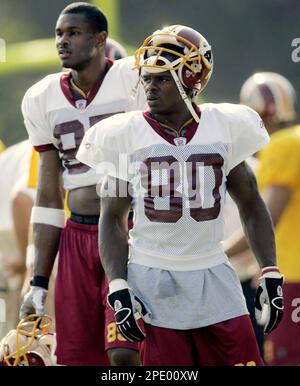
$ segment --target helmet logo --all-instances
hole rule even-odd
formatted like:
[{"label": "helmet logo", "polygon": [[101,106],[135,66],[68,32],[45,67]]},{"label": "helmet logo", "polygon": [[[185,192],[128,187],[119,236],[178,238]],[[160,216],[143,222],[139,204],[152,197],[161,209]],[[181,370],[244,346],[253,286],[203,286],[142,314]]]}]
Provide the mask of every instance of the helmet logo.
[{"label": "helmet logo", "polygon": [[186,70],[185,75],[188,79],[189,78],[192,76],[192,72],[188,70]]}]

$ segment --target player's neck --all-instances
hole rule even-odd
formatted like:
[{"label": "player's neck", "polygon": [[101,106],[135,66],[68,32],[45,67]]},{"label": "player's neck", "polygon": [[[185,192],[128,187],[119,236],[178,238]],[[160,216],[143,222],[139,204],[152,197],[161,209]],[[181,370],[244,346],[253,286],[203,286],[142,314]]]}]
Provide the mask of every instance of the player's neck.
[{"label": "player's neck", "polygon": [[72,79],[75,85],[80,89],[86,94],[91,90],[96,81],[104,77],[106,70],[106,63],[105,58],[98,58],[93,60],[92,60],[87,67],[80,71],[72,70]]},{"label": "player's neck", "polygon": [[191,114],[188,109],[181,109],[181,110],[170,113],[156,113],[152,111],[150,111],[153,118],[158,121],[161,125],[169,128],[179,132],[180,130],[188,124],[191,123],[192,118]]}]

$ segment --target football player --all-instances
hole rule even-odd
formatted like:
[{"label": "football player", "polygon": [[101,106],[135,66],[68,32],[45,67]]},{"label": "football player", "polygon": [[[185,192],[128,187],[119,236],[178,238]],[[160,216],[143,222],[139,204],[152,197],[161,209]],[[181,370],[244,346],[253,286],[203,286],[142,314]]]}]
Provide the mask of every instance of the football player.
[{"label": "football player", "polygon": [[[253,75],[245,82],[241,89],[241,102],[253,108],[260,114],[271,137],[271,141],[259,154],[258,183],[271,215],[274,224],[278,259],[278,265],[285,278],[284,292],[285,296],[285,314],[279,327],[265,338],[265,361],[270,365],[300,365],[300,349],[299,345],[300,333],[300,301],[299,297],[300,289],[300,240],[299,236],[300,218],[300,185],[299,181],[300,169],[300,126],[295,124],[296,115],[295,110],[296,95],[293,86],[286,78],[279,74],[270,72],[261,72]],[[245,239],[239,238],[229,246],[228,252],[233,255],[245,247]]]},{"label": "football player", "polygon": [[[86,3],[72,3],[61,12],[56,25],[56,45],[62,66],[71,70],[67,72],[49,75],[31,87],[24,96],[22,107],[25,123],[31,141],[36,150],[40,152],[40,163],[37,196],[31,219],[33,225],[35,253],[34,274],[29,292],[25,296],[20,311],[20,317],[32,313],[43,314],[49,278],[59,248],[59,260],[56,284],[55,307],[58,363],[66,365],[86,365],[139,364],[137,345],[127,341],[116,330],[113,313],[106,304],[107,284],[99,258],[98,245],[98,225],[100,201],[95,186],[99,179],[95,171],[76,160],[75,156],[85,132],[94,124],[111,115],[118,113],[145,108],[146,102],[143,88],[135,88],[135,100],[131,95],[138,80],[138,72],[132,70],[133,64],[132,57],[113,62],[105,57],[105,44],[107,36],[107,21],[105,16],[96,6]],[[68,191],[68,204],[71,214],[65,226],[65,213],[63,209],[63,188]]]},{"label": "football player", "polygon": [[[136,66],[140,71],[149,106],[149,111],[120,114],[98,123],[85,135],[77,154],[80,161],[107,175],[101,191],[100,248],[102,263],[109,280],[108,302],[114,310],[116,322],[122,335],[132,341],[141,341],[141,357],[143,365],[261,365],[262,363],[240,283],[223,250],[223,216],[225,193],[227,189],[237,204],[253,249],[262,271],[262,283],[258,290],[259,301],[267,303],[270,312],[266,332],[271,332],[278,324],[282,316],[282,298],[280,294],[283,279],[276,264],[274,235],[271,221],[265,205],[258,192],[255,177],[244,160],[267,144],[269,137],[258,114],[248,107],[229,104],[204,104],[198,107],[192,99],[207,85],[214,67],[211,47],[203,36],[192,28],[176,25],[157,31],[147,38],[135,55]],[[131,204],[134,209],[134,224],[128,244],[126,221]]]},{"label": "football player", "polygon": [[[13,217],[16,224],[16,233],[20,235],[20,239],[23,241],[22,246],[22,253],[25,247],[26,251],[27,258],[27,267],[26,278],[22,289],[23,295],[27,292],[32,275],[34,259],[34,247],[32,243],[32,236],[27,223],[27,216],[26,216],[26,221],[24,221],[24,216],[17,216],[19,215]],[[105,56],[113,61],[126,57],[127,53],[123,46],[115,40],[108,37],[105,46]],[[32,156],[30,168],[29,186],[32,192],[36,190],[37,182],[38,160],[39,162],[38,153],[32,148]],[[29,202],[23,191],[14,197],[13,206],[16,206],[15,212],[18,214],[19,210],[24,210],[24,208],[29,208]],[[54,304],[52,297],[52,292],[50,296],[48,291],[48,308],[47,314],[54,315],[54,311],[52,307],[52,303]],[[69,211],[67,205],[67,197],[65,197],[65,207],[66,215],[69,216]],[[54,276],[52,273],[52,280],[54,280]],[[51,308],[49,309],[49,304],[51,304]],[[34,203],[30,203],[32,208],[33,204]],[[1,152],[1,145],[0,150]]]},{"label": "football player", "polygon": [[121,59],[127,56],[127,53],[125,49],[120,43],[113,39],[108,37],[106,42],[105,51],[105,56],[112,60],[116,60]]},{"label": "football player", "polygon": [[36,177],[36,155],[32,150],[32,146],[28,140],[9,147],[0,154],[0,170],[4,171],[0,176],[0,211],[1,215],[0,230],[0,277],[1,297],[5,300],[7,307],[6,321],[0,324],[0,337],[4,336],[10,329],[14,328],[18,319],[18,311],[20,304],[20,290],[23,281],[25,270],[26,250],[28,238],[28,230],[31,211],[34,201],[35,191],[32,187],[32,182]]},{"label": "football player", "polygon": [[[32,233],[28,226],[29,222],[27,214],[27,208],[31,209],[34,203],[26,195],[24,191],[17,193],[14,198],[12,204],[15,208],[14,211],[16,214],[13,219],[15,224],[16,233],[22,242],[22,252],[26,249],[26,275],[21,293],[23,297],[29,289],[31,279],[33,274],[34,254],[34,247],[32,239]],[[105,56],[113,61],[126,57],[127,53],[124,47],[118,42],[108,37],[106,41],[105,50]],[[35,191],[37,186],[38,154],[33,148],[32,153],[32,158],[30,168],[30,176],[28,181],[31,191]],[[57,267],[56,264],[53,272],[52,270],[52,275],[47,295],[46,312],[54,318],[54,293],[53,288],[55,280]],[[65,196],[65,206],[66,215],[68,218],[70,214],[67,205],[67,196]],[[26,211],[25,215],[19,215],[19,210]],[[55,328],[55,323],[52,321],[52,327]]]}]

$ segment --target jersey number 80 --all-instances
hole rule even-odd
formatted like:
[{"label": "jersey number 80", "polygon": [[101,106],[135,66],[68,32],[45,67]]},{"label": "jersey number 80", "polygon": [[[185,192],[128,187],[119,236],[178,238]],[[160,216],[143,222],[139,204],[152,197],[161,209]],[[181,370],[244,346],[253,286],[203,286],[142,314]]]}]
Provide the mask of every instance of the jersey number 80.
[{"label": "jersey number 80", "polygon": [[[183,195],[178,193],[184,184],[180,169],[180,163],[174,156],[151,157],[145,160],[141,169],[141,182],[143,187],[147,192],[144,198],[144,206],[145,214],[150,221],[155,222],[175,223],[183,216],[183,204],[184,202]],[[220,210],[220,200],[221,202],[220,187],[223,176],[222,167],[225,159],[219,154],[215,153],[201,154],[192,154],[184,164],[186,171],[188,193],[189,209],[190,215],[196,222],[213,220],[218,217]],[[200,192],[201,187],[200,185],[199,164],[205,168],[212,168],[214,175],[214,186],[211,192],[214,202],[212,206],[207,208],[202,207]],[[155,208],[155,202],[161,198],[167,198],[169,201],[168,209],[159,209]],[[161,174],[167,175],[167,180],[162,184],[153,185],[154,174]]]}]

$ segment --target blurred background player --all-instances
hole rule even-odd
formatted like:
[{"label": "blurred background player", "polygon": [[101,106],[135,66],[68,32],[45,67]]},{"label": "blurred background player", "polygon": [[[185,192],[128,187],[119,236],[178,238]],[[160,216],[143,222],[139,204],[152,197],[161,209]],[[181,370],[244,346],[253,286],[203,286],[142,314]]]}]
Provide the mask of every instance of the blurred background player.
[{"label": "blurred background player", "polygon": [[108,37],[106,41],[105,52],[105,56],[110,59],[112,60],[116,60],[124,58],[127,56],[127,53],[125,49],[120,43],[113,39],[109,37]]},{"label": "blurred background player", "polygon": [[[96,122],[119,112],[142,109],[146,107],[145,95],[140,87],[134,100],[131,96],[138,79],[138,72],[132,70],[133,58],[127,58],[113,62],[105,57],[105,46],[107,34],[107,19],[97,7],[87,3],[72,3],[61,12],[56,25],[56,45],[63,67],[71,70],[67,72],[49,75],[31,87],[24,96],[22,107],[26,127],[32,144],[40,153],[40,162],[37,198],[31,217],[34,231],[35,256],[34,273],[29,292],[25,296],[20,311],[20,317],[35,312],[39,314],[44,313],[44,303],[47,293],[49,279],[57,253],[59,248],[59,261],[55,292],[55,308],[58,364],[70,365],[139,364],[137,345],[127,341],[117,332],[114,317],[106,302],[107,284],[99,258],[98,243],[98,226],[100,201],[96,191],[96,185],[99,181],[99,176],[91,169],[77,161],[75,157],[85,131]],[[68,205],[71,215],[65,227],[65,214],[63,208],[63,190],[68,190]]]},{"label": "blurred background player", "polygon": [[[254,73],[241,88],[240,102],[253,108],[260,114],[271,137],[271,141],[259,154],[259,166],[257,174],[260,189],[270,212],[275,228],[278,263],[280,269],[285,278],[284,294],[285,298],[285,313],[280,326],[265,339],[265,362],[271,365],[300,365],[300,239],[299,234],[300,222],[300,126],[294,123],[296,117],[295,108],[295,90],[289,81],[280,74],[269,72]],[[236,234],[228,247],[227,252],[232,256],[247,248],[245,239]]]},{"label": "blurred background player", "polygon": [[33,149],[29,141],[27,140],[7,148],[7,149],[0,154],[0,170],[2,171],[0,175],[0,211],[1,215],[0,230],[0,290],[1,296],[6,302],[6,308],[7,314],[5,323],[0,323],[0,338],[11,329],[15,327],[18,319],[18,312],[20,297],[20,292],[23,282],[26,269],[26,253],[28,242],[28,237],[29,223],[31,212],[35,197],[35,190],[37,174],[37,153]]}]

